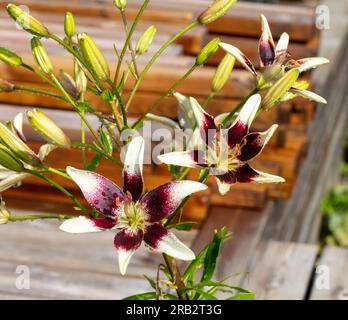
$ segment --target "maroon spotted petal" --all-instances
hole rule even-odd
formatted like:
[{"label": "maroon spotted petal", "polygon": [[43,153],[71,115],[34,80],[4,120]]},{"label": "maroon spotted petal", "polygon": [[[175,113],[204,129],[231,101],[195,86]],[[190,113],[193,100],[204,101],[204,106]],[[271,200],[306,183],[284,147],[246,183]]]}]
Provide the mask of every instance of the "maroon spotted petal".
[{"label": "maroon spotted petal", "polygon": [[165,237],[168,233],[167,229],[162,225],[160,223],[156,223],[147,227],[144,236],[144,240],[147,245],[154,249],[157,249],[161,240]]},{"label": "maroon spotted petal", "polygon": [[124,194],[120,188],[108,179],[98,174],[89,171],[81,170],[76,169],[71,167],[67,167],[67,172],[70,176],[80,188],[84,195],[84,196],[91,206],[101,213],[106,216],[114,216],[118,214],[119,206],[116,204],[125,199]]},{"label": "maroon spotted petal", "polygon": [[252,167],[247,164],[245,164],[237,169],[236,171],[235,169],[235,175],[238,182],[243,183],[248,183],[253,182],[254,178],[258,176],[258,174]]},{"label": "maroon spotted petal", "polygon": [[147,214],[146,217],[147,222],[157,222],[167,217],[175,211],[184,199],[184,198],[193,193],[204,190],[207,188],[204,184],[198,182],[192,181],[179,181],[175,182],[171,182],[163,185],[149,192],[141,199],[141,203]]},{"label": "maroon spotted petal", "polygon": [[114,239],[114,243],[117,250],[130,251],[134,251],[139,248],[143,239],[143,232],[140,228],[135,232],[134,232],[130,229],[123,229],[117,233]]}]

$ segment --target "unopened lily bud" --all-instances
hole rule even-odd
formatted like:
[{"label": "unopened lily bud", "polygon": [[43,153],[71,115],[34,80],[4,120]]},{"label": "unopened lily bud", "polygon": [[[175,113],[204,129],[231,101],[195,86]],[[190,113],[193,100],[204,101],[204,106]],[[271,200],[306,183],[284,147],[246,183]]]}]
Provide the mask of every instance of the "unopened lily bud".
[{"label": "unopened lily bud", "polygon": [[84,58],[86,62],[93,71],[98,78],[102,81],[107,81],[110,77],[110,72],[108,64],[104,56],[97,47],[92,39],[85,33],[78,35],[78,41],[80,49]]},{"label": "unopened lily bud", "polygon": [[281,100],[283,96],[287,93],[297,80],[300,74],[299,70],[293,69],[289,71],[272,86],[268,91],[264,97],[262,101],[262,109],[264,110],[268,110],[272,108],[277,102]]},{"label": "unopened lily bud", "polygon": [[152,43],[155,36],[157,32],[157,30],[155,26],[150,26],[142,35],[139,40],[136,47],[136,51],[138,55],[143,55],[149,48]]},{"label": "unopened lily bud", "polygon": [[219,48],[219,43],[221,42],[219,38],[216,38],[212,40],[206,45],[205,45],[198,55],[196,59],[196,65],[203,65],[209,61],[210,59],[216,52]]},{"label": "unopened lily bud", "polygon": [[236,59],[231,55],[230,54],[226,54],[224,58],[222,60],[217,68],[216,72],[213,79],[212,86],[212,92],[216,93],[217,92],[221,90],[226,83],[233,69],[235,62]]},{"label": "unopened lily bud", "polygon": [[217,0],[208,8],[198,17],[197,21],[202,24],[207,24],[212,22],[218,19],[222,16],[235,4],[237,0]]},{"label": "unopened lily bud", "polygon": [[20,57],[15,53],[11,51],[4,48],[0,48],[0,60],[14,67],[21,66],[23,62],[22,61],[21,57]]},{"label": "unopened lily bud", "polygon": [[8,4],[6,9],[10,16],[25,30],[34,35],[41,37],[48,37],[50,34],[47,28],[39,21],[35,18],[24,11],[17,6],[13,4]]},{"label": "unopened lily bud", "polygon": [[15,84],[6,80],[0,78],[0,93],[3,92],[10,92],[14,91],[15,87]]},{"label": "unopened lily bud", "polygon": [[262,68],[260,75],[258,78],[257,85],[257,89],[261,90],[265,89],[273,85],[273,83],[283,76],[284,72],[284,70],[281,65],[277,64],[273,64]]},{"label": "unopened lily bud", "polygon": [[75,26],[74,18],[72,13],[68,12],[65,14],[64,29],[66,35],[69,39],[73,37],[75,34],[76,29]]},{"label": "unopened lily bud", "polygon": [[61,84],[67,93],[76,99],[79,97],[79,92],[78,90],[75,82],[70,75],[66,73],[62,70],[60,70],[59,79],[60,84]]},{"label": "unopened lily bud", "polygon": [[26,163],[35,166],[41,166],[41,161],[33,151],[14,133],[4,124],[0,122],[0,139],[3,144],[8,147],[11,152],[21,160]]},{"label": "unopened lily bud", "polygon": [[49,57],[39,38],[35,37],[31,40],[32,53],[35,60],[37,64],[44,73],[50,75],[53,73],[53,66]]},{"label": "unopened lily bud", "polygon": [[126,0],[114,0],[114,3],[115,5],[118,9],[123,11],[125,9],[127,2]]},{"label": "unopened lily bud", "polygon": [[75,59],[74,64],[74,75],[76,87],[78,92],[78,96],[79,98],[84,95],[87,90],[87,85],[88,83],[87,78],[83,70],[77,61]]},{"label": "unopened lily bud", "polygon": [[32,111],[28,111],[27,116],[28,120],[31,125],[40,136],[50,143],[57,145],[64,148],[70,148],[71,143],[69,138],[65,134],[59,126],[50,118],[37,108]]},{"label": "unopened lily bud", "polygon": [[6,207],[4,202],[0,199],[0,225],[3,224],[7,224],[10,219],[11,215],[7,208]]},{"label": "unopened lily bud", "polygon": [[24,171],[24,168],[22,162],[18,160],[8,148],[3,145],[0,144],[0,165],[7,169],[11,170],[12,171],[20,172]]}]

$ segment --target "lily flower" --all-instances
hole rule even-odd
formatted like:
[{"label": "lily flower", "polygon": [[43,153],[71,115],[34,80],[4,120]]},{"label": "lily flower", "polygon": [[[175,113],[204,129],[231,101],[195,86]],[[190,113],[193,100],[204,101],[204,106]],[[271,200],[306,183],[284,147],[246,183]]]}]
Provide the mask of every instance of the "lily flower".
[{"label": "lily flower", "polygon": [[[288,50],[289,36],[286,32],[282,34],[276,46],[267,20],[265,16],[261,14],[261,20],[262,34],[260,38],[259,44],[260,74],[258,74],[255,67],[248,57],[235,46],[225,43],[220,43],[219,45],[223,50],[232,55],[242,64],[245,69],[251,72],[257,81],[259,90],[269,87],[283,76],[288,71],[292,69],[297,69],[301,73],[317,67],[321,65],[329,63],[328,59],[320,57],[314,57],[304,58],[297,60],[292,59],[291,55]],[[323,103],[325,100],[317,95],[313,96],[311,92],[304,90],[301,93],[297,92],[295,94],[300,95],[311,100],[315,99],[317,97],[319,98],[317,102]],[[289,90],[291,93],[292,89]]]},{"label": "lily flower", "polygon": [[211,175],[215,176],[218,185],[219,191],[222,195],[226,194],[230,189],[231,185],[237,182],[246,183],[252,182],[257,183],[278,183],[286,181],[283,178],[255,170],[248,163],[259,155],[279,125],[274,125],[264,132],[255,132],[249,133],[249,129],[260,105],[261,101],[261,96],[257,94],[250,97],[243,107],[235,120],[228,129],[223,129],[215,117],[215,119],[204,110],[195,99],[191,98],[191,104],[200,129],[202,142],[200,144],[203,148],[196,150],[190,150],[182,152],[174,152],[165,154],[158,156],[159,160],[167,164],[193,168],[208,169]]},{"label": "lily flower", "polygon": [[63,231],[76,234],[109,230],[116,230],[114,244],[117,250],[119,259],[119,266],[121,274],[125,274],[128,265],[133,254],[143,243],[149,248],[159,252],[165,253],[175,258],[183,260],[193,260],[196,255],[187,247],[171,232],[166,229],[162,222],[166,218],[176,210],[186,196],[199,191],[205,190],[207,186],[201,183],[193,181],[184,181],[170,182],[144,194],[143,169],[144,147],[144,141],[141,136],[133,139],[129,145],[125,158],[123,174],[123,189],[119,188],[116,184],[101,175],[88,171],[68,167],[67,172],[80,188],[85,198],[92,207],[104,216],[101,218],[94,219],[82,216],[65,221],[59,228]]}]

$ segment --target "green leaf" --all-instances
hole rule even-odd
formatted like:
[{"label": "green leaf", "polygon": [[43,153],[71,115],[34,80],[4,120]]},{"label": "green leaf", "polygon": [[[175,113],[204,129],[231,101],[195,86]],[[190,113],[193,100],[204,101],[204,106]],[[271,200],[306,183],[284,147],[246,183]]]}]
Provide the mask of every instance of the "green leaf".
[{"label": "green leaf", "polygon": [[152,288],[156,290],[156,282],[152,279],[149,277],[145,275],[143,275],[145,278],[149,283]]},{"label": "green leaf", "polygon": [[110,90],[107,89],[102,92],[101,96],[104,102],[109,103],[115,100],[114,96],[113,95]]},{"label": "green leaf", "polygon": [[203,274],[201,280],[201,282],[208,281],[209,279],[210,281],[213,276],[216,268],[217,260],[218,257],[220,253],[221,247],[228,235],[228,232],[226,228],[224,228],[220,231],[220,235],[216,230],[214,236],[214,237],[212,241],[209,245],[204,261],[204,267]]},{"label": "green leaf", "polygon": [[255,295],[253,293],[250,293],[246,294],[239,294],[228,298],[227,300],[253,300],[255,299]]},{"label": "green leaf", "polygon": [[86,167],[86,170],[90,171],[94,171],[99,165],[102,158],[103,157],[99,154],[95,155],[94,157]]},{"label": "green leaf", "polygon": [[147,293],[143,293],[127,297],[122,300],[151,300],[156,299],[157,295],[157,293],[155,292],[145,292]]},{"label": "green leaf", "polygon": [[166,228],[170,229],[174,229],[182,231],[188,231],[192,230],[193,226],[196,223],[194,222],[182,222],[172,225],[170,225]]},{"label": "green leaf", "polygon": [[198,293],[198,294],[203,298],[199,300],[217,300],[217,298],[215,296],[204,291],[203,290],[196,287],[191,287],[193,288],[187,287],[182,290],[182,293],[187,293],[191,291]]},{"label": "green leaf", "polygon": [[94,109],[92,105],[90,103],[86,102],[78,102],[76,106],[77,110],[81,113],[85,113],[89,112],[94,111]]},{"label": "green leaf", "polygon": [[207,250],[208,252],[209,245],[207,245],[189,265],[186,270],[183,276],[183,280],[184,282],[188,281],[189,282],[194,281],[194,277],[197,270],[201,268],[203,266],[204,260],[206,256]]},{"label": "green leaf", "polygon": [[112,155],[113,149],[113,142],[111,136],[110,137],[109,133],[102,129],[100,129],[99,132],[102,144],[103,144],[103,146],[110,155]]}]

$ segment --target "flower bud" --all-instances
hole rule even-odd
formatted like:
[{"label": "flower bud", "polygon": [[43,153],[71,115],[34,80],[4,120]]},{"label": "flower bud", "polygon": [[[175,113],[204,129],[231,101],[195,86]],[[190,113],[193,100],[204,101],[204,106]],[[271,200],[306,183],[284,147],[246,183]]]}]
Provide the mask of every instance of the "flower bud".
[{"label": "flower bud", "polygon": [[212,22],[218,19],[222,16],[234,5],[237,0],[217,0],[208,8],[198,17],[197,21],[202,24],[207,24]]},{"label": "flower bud", "polygon": [[27,114],[28,121],[38,134],[48,142],[59,146],[65,148],[70,148],[71,143],[69,138],[65,134],[59,126],[50,118],[37,108],[32,111],[28,111]]},{"label": "flower bud", "polygon": [[6,80],[0,78],[0,93],[5,92],[10,92],[14,91],[15,88],[15,84]]},{"label": "flower bud", "polygon": [[87,90],[87,86],[88,82],[87,83],[87,78],[83,70],[79,64],[79,62],[75,60],[74,63],[74,73],[75,83],[78,93],[78,98],[79,98],[85,94]]},{"label": "flower bud", "polygon": [[7,146],[10,151],[21,160],[24,162],[34,166],[41,166],[41,161],[33,151],[14,133],[4,124],[0,122],[0,139],[5,146]]},{"label": "flower bud", "polygon": [[66,73],[62,70],[60,70],[59,79],[60,84],[62,85],[66,92],[74,98],[77,99],[79,96],[79,92],[78,90],[75,82],[70,75]]},{"label": "flower bud", "polygon": [[97,47],[92,39],[85,33],[78,35],[78,40],[79,46],[85,61],[93,71],[98,78],[102,81],[107,81],[110,77],[110,72],[108,64],[103,55]]},{"label": "flower bud", "polygon": [[203,65],[209,61],[210,59],[216,52],[219,48],[220,39],[218,38],[216,38],[212,40],[207,44],[205,45],[198,55],[196,59],[196,65]]},{"label": "flower bud", "polygon": [[236,59],[231,55],[230,54],[226,54],[224,58],[222,60],[217,68],[216,72],[213,79],[211,91],[215,93],[221,90],[226,83],[233,69],[235,62]]},{"label": "flower bud", "polygon": [[155,26],[150,26],[142,35],[139,40],[136,47],[136,53],[139,55],[143,55],[149,48],[152,43],[155,36],[157,32],[157,30]]},{"label": "flower bud", "polygon": [[0,225],[8,223],[9,220],[11,216],[10,213],[6,207],[4,202],[0,199]]},{"label": "flower bud", "polygon": [[0,60],[14,67],[21,66],[23,62],[22,61],[21,57],[20,57],[15,53],[4,48],[0,47]]},{"label": "flower bud", "polygon": [[70,12],[68,12],[65,14],[64,29],[66,35],[69,39],[73,37],[75,33],[76,30],[75,25],[73,14]]},{"label": "flower bud", "polygon": [[50,34],[47,28],[40,22],[35,18],[25,12],[17,6],[13,4],[8,4],[6,9],[7,9],[8,14],[25,30],[34,35],[41,37],[48,37]]},{"label": "flower bud", "polygon": [[23,165],[8,148],[3,145],[0,144],[0,165],[7,169],[12,170],[10,171],[22,172],[24,169]]},{"label": "flower bud", "polygon": [[40,40],[36,37],[34,37],[31,41],[32,53],[35,60],[38,66],[39,66],[43,73],[50,75],[53,74],[53,67],[50,58],[49,58],[47,53]]},{"label": "flower bud", "polygon": [[289,71],[272,86],[268,91],[264,97],[262,101],[262,109],[267,110],[271,109],[277,102],[281,100],[283,96],[287,93],[297,80],[300,74],[299,70],[293,69]]},{"label": "flower bud", "polygon": [[114,3],[115,5],[118,9],[123,11],[125,9],[127,2],[126,0],[114,0]]}]

